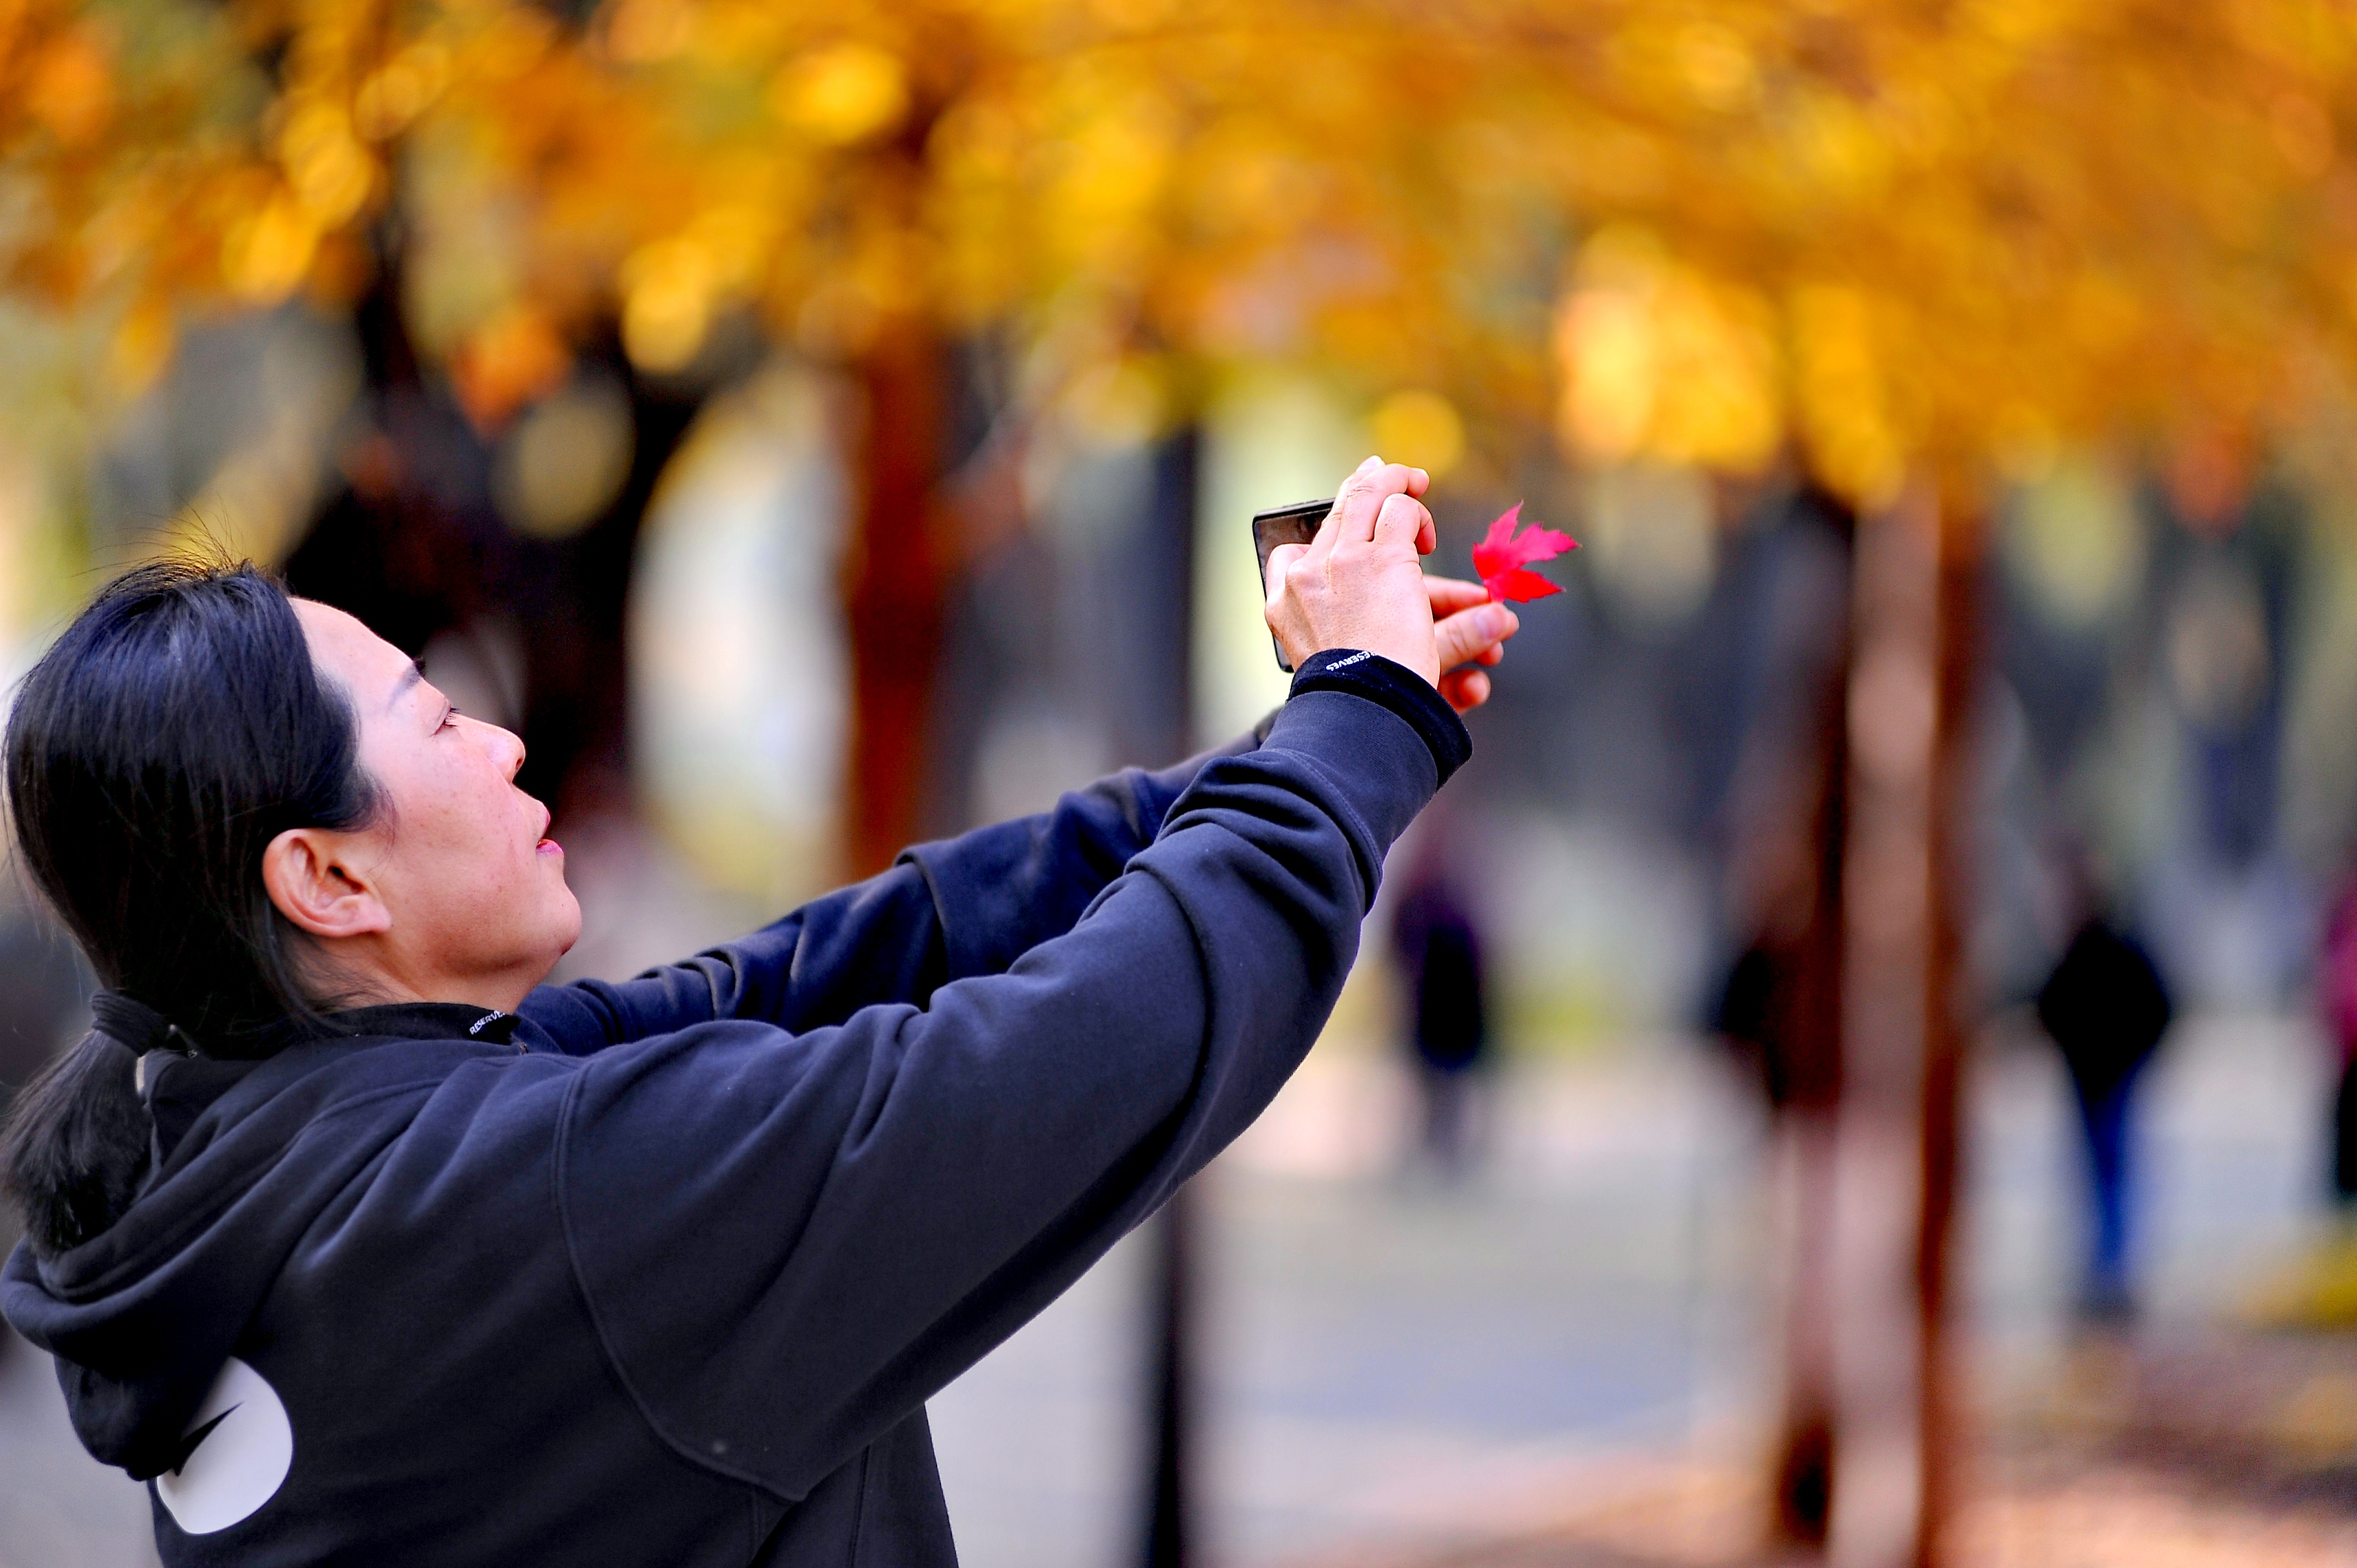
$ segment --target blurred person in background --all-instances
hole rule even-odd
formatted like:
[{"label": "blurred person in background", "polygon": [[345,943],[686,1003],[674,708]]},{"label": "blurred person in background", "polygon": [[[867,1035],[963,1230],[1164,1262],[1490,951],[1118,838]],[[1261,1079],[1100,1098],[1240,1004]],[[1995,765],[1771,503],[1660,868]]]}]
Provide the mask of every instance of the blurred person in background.
[{"label": "blurred person in background", "polygon": [[1394,919],[1393,937],[1407,990],[1405,1041],[1420,1102],[1420,1152],[1445,1181],[1459,1180],[1469,1171],[1480,1150],[1483,1110],[1480,1088],[1491,1054],[1482,943],[1473,908],[1452,875],[1447,821],[1436,815],[1418,847]]},{"label": "blurred person in background", "polygon": [[92,1455],[149,1483],[165,1563],[952,1564],[955,1558],[924,1402],[1042,1308],[1259,1114],[1318,1036],[1351,964],[1385,852],[1470,751],[1456,711],[1478,704],[1516,618],[1476,585],[1426,578],[1425,475],[1372,458],[1351,477],[1314,542],[1273,553],[1265,619],[1297,671],[1288,701],[1251,736],[1165,772],[1118,774],[1034,817],[908,851],[892,869],[728,945],[623,983],[540,983],[580,929],[546,809],[514,786],[523,750],[512,734],[458,714],[414,662],[342,611],[297,599],[252,568],[164,563],[105,588],[27,676],[8,723],[6,786],[26,865],[103,981],[92,1031],[21,1094],[0,1132],[0,1175],[28,1224],[0,1280],[6,1319],[57,1359],[77,1433]]},{"label": "blurred person in background", "polygon": [[2091,1204],[2088,1252],[2077,1305],[2082,1316],[2095,1321],[2126,1319],[2134,1313],[2133,1251],[2136,1195],[2133,1161],[2135,1090],[2172,1019],[2172,1003],[2167,986],[2144,944],[2109,916],[2098,882],[2081,856],[2073,870],[2082,922],[2035,999],[2036,1015],[2061,1055],[2071,1082],[2085,1155]]}]

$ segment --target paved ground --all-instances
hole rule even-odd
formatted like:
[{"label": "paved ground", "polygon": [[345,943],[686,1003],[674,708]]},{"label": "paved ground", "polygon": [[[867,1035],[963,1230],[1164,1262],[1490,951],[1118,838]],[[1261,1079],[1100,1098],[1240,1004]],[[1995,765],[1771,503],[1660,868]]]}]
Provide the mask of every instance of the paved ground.
[{"label": "paved ground", "polygon": [[[1344,1538],[1456,1540],[1467,1512],[1495,1517],[1503,1490],[1607,1454],[1682,1447],[1741,1392],[1749,1316],[1727,1260],[1728,1200],[1751,1156],[1747,1108],[1702,1056],[1671,1046],[1608,1066],[1533,1075],[1509,1085],[1492,1170],[1458,1189],[1398,1172],[1399,1088],[1379,1062],[1352,1057],[1317,1061],[1256,1132],[1208,1176],[1203,1192],[1206,1531],[1215,1562],[1267,1562]],[[1136,1526],[1141,1254],[1126,1251],[934,1403],[937,1438],[963,1555],[972,1568],[1056,1568],[1121,1562]]]},{"label": "paved ground", "polygon": [[[1476,1187],[1452,1194],[1394,1178],[1398,1090],[1373,1058],[1318,1058],[1268,1119],[1213,1176],[1208,1530],[1215,1563],[1243,1564],[1732,1563],[1756,1562],[1754,1467],[1768,1369],[1757,1331],[1762,1219],[1752,1112],[1698,1047],[1665,1041],[1598,1061],[1528,1071],[1509,1087],[1496,1167]],[[2059,1073],[2043,1051],[1993,1043],[1978,1061],[1969,1247],[1987,1449],[1965,1535],[1975,1564],[2347,1563],[2348,1522],[2306,1471],[2219,1489],[2222,1455],[2280,1448],[2286,1432],[2357,1451],[2357,1362],[2339,1340],[2250,1340],[2212,1330],[2256,1276],[2296,1248],[2313,1224],[2322,1053],[2298,1025],[2231,1018],[2189,1025],[2149,1083],[2147,1319],[2133,1348],[2086,1347],[2068,1328],[2077,1169]],[[935,1403],[945,1474],[969,1568],[1056,1568],[1126,1561],[1135,1528],[1135,1260],[1119,1258]],[[2171,1462],[2149,1441],[2174,1423],[2207,1433]],[[2244,1406],[2232,1420],[2190,1412],[2179,1394]]]},{"label": "paved ground", "polygon": [[145,1489],[90,1460],[74,1440],[49,1361],[0,1327],[0,1568],[135,1568],[156,1563]]},{"label": "paved ground", "polygon": [[[1397,1174],[1400,1087],[1373,1056],[1320,1055],[1265,1123],[1210,1176],[1204,1191],[1207,1542],[1217,1564],[1456,1564],[1469,1568],[1750,1562],[1751,1466],[1763,1385],[1755,1326],[1761,1211],[1750,1109],[1699,1047],[1666,1040],[1509,1079],[1491,1169],[1458,1190]],[[2036,1052],[1992,1053],[1975,1087],[1973,1260],[1992,1442],[1969,1529],[1975,1565],[2051,1568],[2097,1564],[2357,1563],[2333,1466],[2357,1459],[2357,1432],[2334,1425],[2357,1402],[2338,1341],[2281,1340],[2276,1360],[2207,1328],[2255,1272],[2295,1243],[2310,1211],[2319,1054],[2297,1027],[2227,1021],[2190,1028],[2153,1086],[2153,1312],[2146,1347],[2112,1355],[2072,1347],[2062,1331],[2073,1173],[2056,1073]],[[937,1442],[968,1568],[1095,1568],[1135,1559],[1141,1257],[1127,1248],[934,1403]],[[45,1366],[20,1353],[0,1363],[0,1568],[123,1568],[150,1560],[141,1493],[74,1450]],[[2223,1487],[2219,1431],[2242,1433],[2245,1480]],[[2169,1391],[2227,1390],[2192,1417]]]}]

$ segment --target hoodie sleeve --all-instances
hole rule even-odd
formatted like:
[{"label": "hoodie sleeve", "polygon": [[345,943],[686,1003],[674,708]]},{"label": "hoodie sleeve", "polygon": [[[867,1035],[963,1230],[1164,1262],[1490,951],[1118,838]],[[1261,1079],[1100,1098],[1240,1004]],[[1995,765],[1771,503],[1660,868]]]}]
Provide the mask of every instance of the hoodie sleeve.
[{"label": "hoodie sleeve", "polygon": [[1002,972],[944,983],[925,1008],[878,1004],[798,1037],[750,1023],[715,1023],[606,1052],[584,1065],[558,1131],[557,1191],[581,1292],[613,1364],[652,1427],[683,1456],[792,1500],[899,1422],[1041,1308],[1247,1125],[1291,1073],[1323,1026],[1352,961],[1386,848],[1435,792],[1437,765],[1414,728],[1374,701],[1324,690],[1295,696],[1259,750],[1212,761],[1177,803],[1160,834],[1063,934],[1024,952]]},{"label": "hoodie sleeve", "polygon": [[1253,750],[1258,738],[1250,736],[1160,771],[1125,770],[1063,797],[1052,811],[905,850],[890,871],[822,897],[744,939],[618,983],[596,979],[535,990],[519,1008],[520,1015],[546,1032],[565,1053],[576,1056],[720,1019],[751,1019],[798,1032],[841,1022],[863,1006],[897,1001],[921,1006],[946,982],[1002,971],[1026,950],[1069,929],[1089,903],[1159,831],[1169,808],[1210,761]]}]

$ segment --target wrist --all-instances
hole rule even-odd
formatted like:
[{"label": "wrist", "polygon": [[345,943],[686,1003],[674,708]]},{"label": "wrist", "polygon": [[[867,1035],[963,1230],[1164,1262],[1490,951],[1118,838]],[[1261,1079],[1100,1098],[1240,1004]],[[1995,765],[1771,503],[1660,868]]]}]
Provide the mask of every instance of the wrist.
[{"label": "wrist", "polygon": [[1311,654],[1297,666],[1289,695],[1298,695],[1310,691],[1340,691],[1377,703],[1407,723],[1425,742],[1433,757],[1439,782],[1443,783],[1471,756],[1470,733],[1431,680],[1385,655],[1368,650],[1331,648]]}]

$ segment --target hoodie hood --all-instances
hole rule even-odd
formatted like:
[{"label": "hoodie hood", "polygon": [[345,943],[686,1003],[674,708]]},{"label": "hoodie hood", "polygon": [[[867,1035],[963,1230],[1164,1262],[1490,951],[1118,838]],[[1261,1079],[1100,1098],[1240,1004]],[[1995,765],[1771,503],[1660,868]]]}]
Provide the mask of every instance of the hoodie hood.
[{"label": "hoodie hood", "polygon": [[139,1195],[112,1228],[78,1247],[44,1258],[21,1242],[0,1272],[0,1314],[32,1343],[54,1355],[77,1434],[91,1455],[143,1481],[176,1468],[186,1455],[188,1425],[295,1245],[405,1129],[418,1104],[463,1059],[516,1052],[514,1017],[468,1005],[414,1004],[335,1015],[338,1036],[296,1044],[262,1061],[150,1058],[147,1095],[156,1125],[156,1158]]}]

